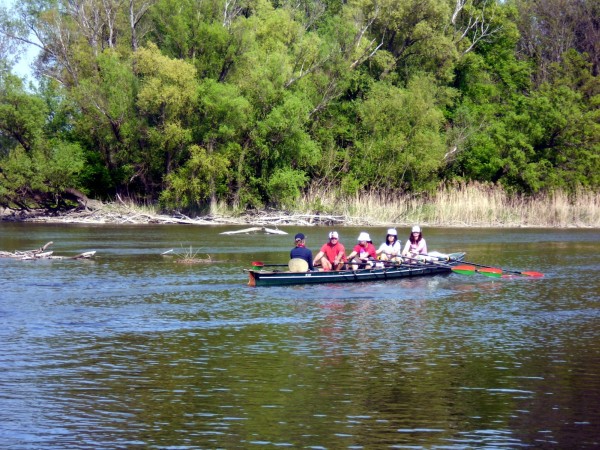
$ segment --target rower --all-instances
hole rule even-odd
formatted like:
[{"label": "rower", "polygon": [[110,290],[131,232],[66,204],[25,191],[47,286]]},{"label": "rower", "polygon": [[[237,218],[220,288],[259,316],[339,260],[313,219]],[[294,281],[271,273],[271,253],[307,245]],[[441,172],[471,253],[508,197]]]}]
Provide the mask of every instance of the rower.
[{"label": "rower", "polygon": [[303,272],[314,270],[312,251],[305,246],[305,236],[302,232],[295,235],[295,247],[290,252],[290,262],[288,263],[288,267],[291,272]]}]

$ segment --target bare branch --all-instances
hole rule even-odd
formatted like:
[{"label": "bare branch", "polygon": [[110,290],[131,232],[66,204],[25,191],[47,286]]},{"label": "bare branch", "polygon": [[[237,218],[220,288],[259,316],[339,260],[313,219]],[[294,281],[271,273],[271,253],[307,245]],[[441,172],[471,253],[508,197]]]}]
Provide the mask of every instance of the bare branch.
[{"label": "bare branch", "polygon": [[139,37],[138,33],[139,23],[143,17],[156,0],[150,0],[142,2],[137,11],[135,11],[135,0],[129,0],[129,16],[131,36],[131,44],[134,51],[138,48],[140,35]]},{"label": "bare branch", "polygon": [[350,68],[353,69],[363,62],[373,57],[382,46],[383,46],[384,42],[384,34],[383,33],[381,41],[372,51],[367,54],[368,49],[372,47],[372,46],[375,42],[375,39],[372,40],[364,53],[350,65]]},{"label": "bare branch", "polygon": [[[464,55],[470,52],[478,43],[487,41],[495,34],[499,32],[502,28],[501,26],[492,27],[493,17],[493,13],[488,17],[486,11],[488,0],[484,1],[481,10],[477,11],[473,6],[473,0],[456,0],[456,6],[451,18],[451,23],[455,30],[455,41],[457,44],[470,36],[470,43],[466,49],[462,52]],[[462,20],[462,26],[460,18],[465,12],[465,7],[469,7],[468,16]]]},{"label": "bare branch", "polygon": [[243,8],[239,3],[239,0],[225,0],[223,14],[223,27],[229,28],[236,17],[242,12]]}]

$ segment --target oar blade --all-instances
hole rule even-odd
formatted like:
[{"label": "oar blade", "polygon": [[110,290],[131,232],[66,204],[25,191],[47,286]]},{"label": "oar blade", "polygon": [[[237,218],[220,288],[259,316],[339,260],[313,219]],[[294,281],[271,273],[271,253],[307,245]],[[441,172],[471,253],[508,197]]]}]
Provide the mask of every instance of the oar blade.
[{"label": "oar blade", "polygon": [[490,271],[481,270],[477,270],[477,272],[485,276],[495,278],[502,278],[502,272]]},{"label": "oar blade", "polygon": [[479,272],[489,273],[502,274],[502,269],[490,267],[488,268],[486,268],[478,269]]},{"label": "oar blade", "polygon": [[544,274],[539,272],[533,271],[525,271],[523,272],[519,272],[523,275],[524,275],[532,277],[544,277]]},{"label": "oar blade", "polygon": [[464,265],[457,265],[459,266],[455,266],[450,269],[454,272],[464,275],[471,275],[475,274],[475,272],[476,268],[474,266]]},{"label": "oar blade", "polygon": [[490,268],[492,267],[488,268],[478,269],[477,272],[489,277],[501,278],[502,276],[502,270],[497,268]]}]

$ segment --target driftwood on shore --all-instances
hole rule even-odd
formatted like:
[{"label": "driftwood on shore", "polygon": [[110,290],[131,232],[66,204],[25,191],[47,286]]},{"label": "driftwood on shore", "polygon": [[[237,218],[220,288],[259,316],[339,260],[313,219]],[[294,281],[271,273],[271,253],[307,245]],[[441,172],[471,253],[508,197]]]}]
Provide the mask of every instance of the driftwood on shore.
[{"label": "driftwood on shore", "polygon": [[252,228],[247,228],[239,230],[229,231],[220,233],[221,235],[244,234],[250,234],[258,232],[262,232],[266,234],[272,234],[287,235],[288,233],[282,230],[274,229],[263,227],[250,227]]},{"label": "driftwood on shore", "polygon": [[14,252],[0,251],[0,258],[13,258],[23,260],[50,259],[87,259],[91,258],[95,255],[96,251],[92,251],[84,252],[74,256],[57,256],[53,255],[53,251],[46,251],[48,247],[52,245],[52,240],[43,246],[37,249],[25,251],[16,251]]},{"label": "driftwood on shore", "polygon": [[162,215],[143,208],[131,206],[122,201],[118,203],[102,204],[95,203],[93,208],[79,209],[61,213],[48,214],[48,211],[42,210],[15,211],[9,210],[0,211],[0,219],[4,221],[24,222],[96,224],[128,224],[132,225],[153,224],[221,225],[243,225],[259,227],[296,226],[329,226],[356,225],[353,219],[345,216],[318,214],[297,214],[281,212],[257,211],[251,211],[237,217],[226,217],[218,215],[210,215],[192,218],[177,212],[170,215]]}]

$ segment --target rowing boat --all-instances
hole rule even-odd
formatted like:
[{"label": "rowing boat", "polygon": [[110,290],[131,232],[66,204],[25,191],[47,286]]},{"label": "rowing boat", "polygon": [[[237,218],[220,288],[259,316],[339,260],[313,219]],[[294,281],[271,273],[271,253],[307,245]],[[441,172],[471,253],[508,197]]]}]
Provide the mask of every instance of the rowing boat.
[{"label": "rowing boat", "polygon": [[249,276],[248,286],[268,286],[302,284],[315,284],[349,282],[381,281],[409,277],[424,276],[450,273],[453,266],[463,260],[465,252],[447,254],[446,263],[433,258],[427,261],[412,261],[408,264],[389,264],[384,267],[352,270],[295,272],[271,270],[255,270],[245,269]]}]

